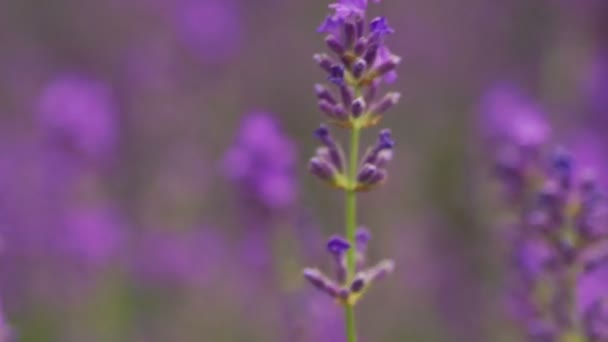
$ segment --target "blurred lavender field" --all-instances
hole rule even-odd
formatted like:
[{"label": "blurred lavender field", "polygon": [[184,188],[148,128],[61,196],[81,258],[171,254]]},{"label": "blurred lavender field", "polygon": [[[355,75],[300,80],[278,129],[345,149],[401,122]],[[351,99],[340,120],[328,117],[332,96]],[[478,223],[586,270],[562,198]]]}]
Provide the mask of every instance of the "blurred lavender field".
[{"label": "blurred lavender field", "polygon": [[[342,308],[304,282],[302,268],[309,265],[330,266],[324,244],[329,235],[343,231],[343,197],[306,173],[307,159],[316,149],[312,133],[321,120],[312,86],[326,77],[311,58],[325,46],[316,29],[328,11],[326,1],[231,0],[2,0],[0,10],[0,341],[238,341],[343,342]],[[394,89],[402,93],[402,104],[383,119],[398,141],[387,185],[374,193],[359,196],[359,220],[374,233],[369,258],[392,257],[396,263],[395,275],[374,287],[356,308],[361,342],[402,341],[510,342],[528,340],[508,293],[513,286],[510,229],[513,178],[505,194],[492,171],[503,154],[496,141],[512,139],[525,146],[562,146],[570,151],[581,167],[594,167],[600,185],[608,186],[608,2],[600,0],[506,1],[386,0],[370,8],[373,15],[386,14],[397,34],[391,37],[391,50],[403,57]],[[608,298],[608,271],[596,282],[588,281],[577,290]],[[374,137],[366,134],[362,145],[372,145]],[[601,328],[608,332],[608,307]]]}]

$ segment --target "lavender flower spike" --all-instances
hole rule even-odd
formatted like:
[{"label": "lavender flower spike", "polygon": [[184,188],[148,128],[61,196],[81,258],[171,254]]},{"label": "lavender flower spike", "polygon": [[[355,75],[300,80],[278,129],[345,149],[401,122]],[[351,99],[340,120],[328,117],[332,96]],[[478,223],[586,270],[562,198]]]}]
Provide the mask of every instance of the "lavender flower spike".
[{"label": "lavender flower spike", "polygon": [[[525,135],[519,126],[521,109],[531,107],[520,104],[514,107],[504,106],[512,100],[509,96],[501,99],[500,112],[504,117],[495,117],[494,121],[502,121],[500,134],[491,136],[498,149],[507,149],[512,156],[508,160],[498,154],[499,161],[510,160],[510,164],[503,164],[497,178],[511,191],[506,194],[507,206],[514,218],[510,256],[512,262],[509,303],[515,317],[520,323],[528,337],[525,341],[557,341],[561,342],[588,341],[608,341],[608,311],[606,305],[608,298],[606,283],[608,279],[608,228],[608,202],[590,170],[580,170],[576,161],[580,157],[560,147],[548,155],[542,153],[548,127],[540,121],[526,119]],[[535,112],[525,111],[527,116]],[[534,133],[529,135],[532,126]]]},{"label": "lavender flower spike", "polygon": [[[321,24],[317,31],[325,34],[325,43],[334,56],[315,54],[313,58],[327,74],[327,78],[334,91],[327,86],[319,84],[314,86],[319,108],[324,113],[328,123],[350,130],[350,149],[347,159],[340,145],[333,138],[328,127],[323,125],[315,131],[315,136],[323,143],[309,163],[309,171],[327,183],[345,192],[345,238],[335,236],[330,239],[327,246],[335,261],[336,269],[337,298],[344,307],[347,342],[357,342],[354,306],[372,282],[393,271],[393,262],[387,261],[365,270],[365,254],[370,235],[366,230],[357,230],[357,193],[371,190],[385,182],[388,176],[386,167],[393,155],[394,142],[389,129],[382,130],[375,145],[369,148],[363,157],[359,159],[359,142],[362,129],[377,125],[386,112],[397,104],[400,93],[390,92],[377,100],[381,82],[390,83],[396,78],[396,69],[402,58],[391,53],[385,42],[387,37],[394,33],[386,18],[378,17],[368,22],[366,16],[368,0],[339,0],[328,6],[333,12]],[[326,292],[330,281],[316,269],[306,269],[304,275],[314,286]]]}]

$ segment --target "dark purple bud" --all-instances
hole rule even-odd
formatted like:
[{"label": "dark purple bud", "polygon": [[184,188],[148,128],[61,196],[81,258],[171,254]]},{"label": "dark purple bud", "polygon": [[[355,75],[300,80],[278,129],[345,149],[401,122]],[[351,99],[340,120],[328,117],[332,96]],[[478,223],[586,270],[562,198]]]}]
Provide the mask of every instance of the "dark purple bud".
[{"label": "dark purple bud", "polygon": [[375,177],[378,172],[378,168],[374,165],[369,163],[365,163],[361,168],[357,176],[357,180],[358,182],[363,184],[367,184]]},{"label": "dark purple bud", "polygon": [[367,65],[372,66],[376,60],[376,58],[378,54],[378,50],[379,46],[376,44],[367,44],[369,45],[367,50],[364,56],[365,62],[366,60]]},{"label": "dark purple bud", "polygon": [[331,66],[330,71],[329,81],[339,86],[345,85],[344,84],[344,70],[342,66],[338,65],[335,65]]},{"label": "dark purple bud", "polygon": [[365,103],[362,97],[356,99],[352,102],[351,109],[351,110],[353,117],[357,118],[361,116],[364,113],[366,104]]},{"label": "dark purple bud", "polygon": [[341,104],[339,104],[334,107],[335,111],[334,113],[336,118],[342,120],[344,120],[348,118],[348,114],[344,108]]},{"label": "dark purple bud", "polygon": [[360,56],[366,51],[367,47],[367,39],[364,37],[360,37],[356,42],[354,48],[354,53],[358,56]]},{"label": "dark purple bud", "polygon": [[319,109],[328,116],[332,118],[335,116],[336,106],[333,104],[325,100],[320,100],[318,103]]},{"label": "dark purple bud", "polygon": [[342,284],[346,279],[347,274],[346,261],[346,253],[350,247],[349,242],[343,238],[339,236],[335,236],[330,238],[327,244],[327,249],[334,257],[336,272],[336,279]]},{"label": "dark purple bud", "polygon": [[325,181],[332,182],[335,178],[338,173],[336,169],[329,160],[316,156],[310,159],[309,166],[309,171],[314,175]]},{"label": "dark purple bud", "polygon": [[388,176],[387,171],[383,169],[378,169],[378,170],[367,183],[368,186],[373,186],[378,185],[384,182]]},{"label": "dark purple bud", "polygon": [[335,141],[331,136],[329,130],[326,125],[322,125],[315,131],[315,135],[328,149],[332,165],[339,171],[343,170],[344,162],[343,152],[341,148]]},{"label": "dark purple bud", "polygon": [[386,94],[379,102],[375,103],[371,109],[372,113],[379,115],[383,114],[397,104],[402,94],[396,92],[392,92]]},{"label": "dark purple bud", "polygon": [[362,291],[365,286],[365,278],[361,276],[359,276],[355,278],[351,284],[350,289],[351,292],[353,293],[357,293],[361,291]]},{"label": "dark purple bud", "polygon": [[345,47],[342,44],[335,36],[331,35],[330,35],[326,37],[325,41],[327,46],[335,53],[339,56],[343,55],[345,51]]},{"label": "dark purple bud", "polygon": [[328,240],[327,244],[327,248],[330,253],[335,256],[341,256],[345,254],[350,247],[350,243],[345,239],[339,236],[333,236]]},{"label": "dark purple bud", "polygon": [[328,55],[324,54],[314,54],[313,57],[314,61],[324,70],[331,74],[332,72],[332,67],[334,64],[330,57]]},{"label": "dark purple bud", "polygon": [[348,48],[352,47],[354,42],[355,42],[356,36],[356,29],[355,24],[347,20],[344,24],[344,41],[346,48]]},{"label": "dark purple bud", "polygon": [[357,59],[353,65],[352,68],[352,72],[353,76],[357,79],[361,78],[367,67],[367,63],[362,59]]},{"label": "dark purple bud", "polygon": [[329,90],[324,86],[320,84],[316,84],[314,87],[317,98],[328,102],[333,105],[337,104],[337,102]]},{"label": "dark purple bud", "polygon": [[314,135],[322,142],[327,145],[328,143],[326,142],[330,141],[334,141],[331,138],[330,134],[329,129],[326,125],[322,124],[321,126],[314,131]]},{"label": "dark purple bud", "polygon": [[390,129],[384,129],[379,132],[378,140],[380,149],[391,149],[394,147],[395,143],[393,139],[392,140],[392,135]]},{"label": "dark purple bud", "polygon": [[392,138],[390,130],[385,129],[380,131],[379,135],[378,140],[375,146],[369,149],[363,158],[363,162],[366,164],[371,164],[375,166],[380,169],[384,167],[392,158],[393,154],[394,142]]},{"label": "dark purple bud", "polygon": [[351,106],[353,99],[354,93],[351,87],[347,86],[343,84],[340,88],[340,92],[343,104],[347,108]]}]

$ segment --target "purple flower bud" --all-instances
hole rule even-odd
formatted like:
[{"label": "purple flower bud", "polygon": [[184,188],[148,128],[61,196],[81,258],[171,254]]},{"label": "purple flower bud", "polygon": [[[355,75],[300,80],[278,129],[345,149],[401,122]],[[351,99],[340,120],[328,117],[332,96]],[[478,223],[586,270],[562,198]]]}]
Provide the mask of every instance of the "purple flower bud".
[{"label": "purple flower bud", "polygon": [[376,145],[370,149],[369,149],[363,159],[364,163],[372,164],[377,167],[383,167],[386,163],[392,159],[392,150],[394,146],[394,142],[392,138],[390,130],[386,129],[380,131]]},{"label": "purple flower bud", "polygon": [[394,92],[386,94],[381,100],[373,105],[371,109],[371,112],[377,115],[383,114],[391,108],[395,106],[398,102],[402,94]]},{"label": "purple flower bud", "polygon": [[334,34],[338,33],[341,26],[343,25],[344,21],[343,19],[336,16],[331,15],[326,17],[326,18],[317,29],[317,32],[322,33],[329,33]]},{"label": "purple flower bud", "polygon": [[378,172],[378,168],[374,165],[369,163],[365,163],[361,168],[359,172],[357,177],[357,181],[360,183],[367,184],[372,179],[373,179]]},{"label": "purple flower bud", "polygon": [[350,247],[350,242],[339,236],[335,236],[330,238],[327,244],[327,248],[329,252],[333,255],[335,263],[336,271],[336,278],[338,282],[343,283],[346,279],[347,272],[346,265],[346,253]]},{"label": "purple flower bud", "polygon": [[[378,89],[378,83],[377,81],[375,82],[371,82],[367,88],[364,93],[364,98],[367,104],[372,103],[372,102],[376,97]],[[372,110],[372,113],[376,114],[379,113],[378,108],[374,109],[376,110]],[[371,106],[375,107],[378,107],[376,103]]]},{"label": "purple flower bud", "polygon": [[328,102],[333,105],[337,104],[336,100],[328,89],[324,86],[320,84],[316,84],[314,88],[315,90],[316,95],[318,99],[327,101]]},{"label": "purple flower bud", "polygon": [[361,78],[367,67],[367,63],[362,59],[357,59],[353,65],[352,69],[352,73],[355,78],[357,79]]},{"label": "purple flower bud", "polygon": [[309,166],[309,171],[314,175],[318,177],[322,180],[329,182],[333,182],[338,172],[334,166],[329,161],[324,158],[316,157],[316,156],[310,159]]},{"label": "purple flower bud", "polygon": [[303,272],[304,277],[315,287],[323,292],[324,292],[335,298],[338,297],[341,292],[341,288],[328,278],[320,271],[318,269],[310,268],[306,268]]},{"label": "purple flower bud", "polygon": [[333,165],[338,171],[342,171],[345,164],[345,160],[344,155],[342,149],[335,141],[331,136],[329,130],[326,125],[322,125],[315,131],[315,135],[329,150],[330,160]]},{"label": "purple flower bud", "polygon": [[358,227],[355,237],[357,255],[356,256],[357,266],[357,270],[361,270],[365,266],[366,260],[366,253],[368,244],[371,238],[371,232],[365,227]]},{"label": "purple flower bud", "polygon": [[392,55],[390,56],[384,60],[376,67],[374,72],[379,76],[383,76],[395,70],[398,65],[400,64],[401,60],[402,59],[398,56]]},{"label": "purple flower bud", "polygon": [[382,149],[392,149],[394,146],[394,141],[392,137],[390,129],[384,129],[379,132],[379,144]]},{"label": "purple flower bud", "polygon": [[367,40],[365,37],[361,37],[357,39],[357,40],[354,47],[354,53],[358,56],[360,56],[366,51],[367,47]]},{"label": "purple flower bud", "polygon": [[330,35],[326,37],[325,42],[328,47],[335,53],[339,56],[343,55],[345,51],[345,47],[338,40],[335,36],[331,35]]},{"label": "purple flower bud", "polygon": [[339,236],[333,236],[333,237],[329,239],[327,244],[327,248],[330,253],[335,256],[340,256],[344,255],[350,247],[350,243],[345,239]]},{"label": "purple flower bud", "polygon": [[360,276],[359,276],[355,278],[351,284],[350,289],[351,292],[353,293],[357,293],[361,291],[362,291],[366,284],[365,279],[364,277]]},{"label": "purple flower bud", "polygon": [[552,159],[552,164],[553,170],[561,186],[566,189],[570,187],[572,182],[573,174],[573,162],[572,157],[568,151],[562,148],[558,148],[553,154]]},{"label": "purple flower bud", "polygon": [[369,188],[370,187],[378,185],[382,183],[387,179],[388,175],[387,171],[383,169],[378,169],[378,170],[366,184]]},{"label": "purple flower bud", "polygon": [[393,260],[383,260],[375,266],[367,271],[370,282],[374,282],[378,280],[382,279],[393,272],[395,267],[395,264]]},{"label": "purple flower bud", "polygon": [[356,118],[360,116],[364,113],[366,104],[365,103],[362,97],[356,99],[356,100],[352,102],[351,108],[352,116]]},{"label": "purple flower bud", "polygon": [[328,116],[332,118],[335,116],[336,109],[335,105],[325,100],[320,100],[318,103],[319,109]]},{"label": "purple flower bud", "polygon": [[346,108],[350,107],[353,100],[354,94],[353,90],[348,86],[344,84],[343,83],[340,87],[340,92],[342,100],[342,102]]},{"label": "purple flower bud", "polygon": [[330,75],[328,78],[329,81],[339,86],[343,86],[344,84],[344,69],[342,66],[338,65],[333,65],[330,70]]},{"label": "purple flower bud", "polygon": [[356,32],[356,28],[354,23],[348,21],[344,23],[344,40],[346,48],[350,48],[352,47],[355,40]]},{"label": "purple flower bud", "polygon": [[314,60],[322,69],[331,74],[332,72],[332,67],[334,63],[330,57],[328,55],[324,54],[316,54],[312,56]]},{"label": "purple flower bud", "polygon": [[357,38],[361,38],[364,34],[365,28],[365,21],[361,18],[357,17],[356,19],[355,17],[356,32],[356,36]]},{"label": "purple flower bud", "polygon": [[369,45],[366,52],[364,56],[364,60],[366,61],[367,65],[371,66],[375,63],[378,53],[379,46],[376,44],[367,44]]},{"label": "purple flower bud", "polygon": [[394,29],[392,29],[388,24],[388,20],[384,17],[377,17],[370,22],[370,30],[372,34],[373,37],[377,37],[376,39],[382,38],[384,36],[394,33]]}]

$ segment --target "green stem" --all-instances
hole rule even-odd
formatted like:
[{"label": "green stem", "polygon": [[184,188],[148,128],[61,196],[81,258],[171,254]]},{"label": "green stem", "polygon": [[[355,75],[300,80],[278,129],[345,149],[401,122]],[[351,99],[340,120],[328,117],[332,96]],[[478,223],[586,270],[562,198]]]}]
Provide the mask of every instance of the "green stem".
[{"label": "green stem", "polygon": [[[357,210],[356,191],[353,189],[356,183],[358,164],[358,158],[360,134],[360,128],[353,127],[351,133],[350,151],[348,171],[348,177],[350,188],[346,190],[345,205],[345,223],[346,237],[352,247],[347,252],[347,281],[349,282],[353,279],[356,272],[356,265],[355,238],[357,222]],[[352,303],[345,303],[345,318],[347,342],[356,342],[357,340],[354,307]]]}]

